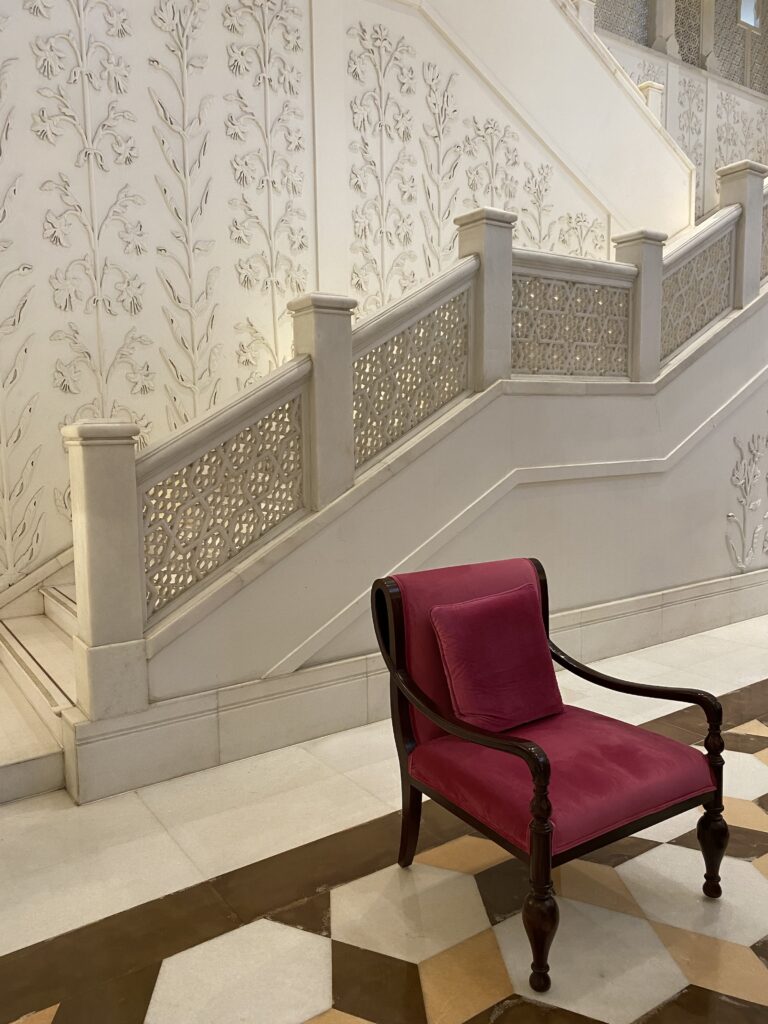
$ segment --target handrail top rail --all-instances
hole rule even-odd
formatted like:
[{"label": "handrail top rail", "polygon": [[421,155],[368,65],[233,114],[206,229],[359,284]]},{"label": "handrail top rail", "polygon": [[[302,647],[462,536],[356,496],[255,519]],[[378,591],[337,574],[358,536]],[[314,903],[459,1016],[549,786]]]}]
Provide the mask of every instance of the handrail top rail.
[{"label": "handrail top rail", "polygon": [[358,354],[366,348],[394,336],[428,315],[450,298],[461,291],[476,275],[480,267],[480,258],[476,255],[470,255],[459,260],[456,264],[392,304],[378,311],[355,326],[352,333],[353,354]]},{"label": "handrail top rail", "polygon": [[187,465],[202,454],[214,448],[250,425],[299,391],[312,374],[312,358],[306,354],[291,360],[224,405],[187,424],[174,434],[137,455],[137,483],[141,486],[153,480],[161,479],[169,473]]},{"label": "handrail top rail", "polygon": [[700,224],[678,236],[673,244],[665,250],[663,264],[663,272],[665,276],[698,252],[702,251],[724,234],[738,221],[742,213],[741,204],[733,204],[717,211]]},{"label": "handrail top rail", "polygon": [[529,272],[537,276],[559,279],[564,279],[569,282],[591,284],[604,284],[616,287],[630,288],[638,275],[638,269],[635,265],[615,261],[599,260],[514,247],[513,252],[513,276],[526,276]]}]

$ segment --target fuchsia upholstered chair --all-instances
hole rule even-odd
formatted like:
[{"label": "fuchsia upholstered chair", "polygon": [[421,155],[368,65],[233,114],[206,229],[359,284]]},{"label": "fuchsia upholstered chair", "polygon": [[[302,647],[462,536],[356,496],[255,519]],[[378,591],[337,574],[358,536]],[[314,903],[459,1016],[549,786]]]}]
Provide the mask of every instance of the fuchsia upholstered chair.
[{"label": "fuchsia upholstered chair", "polygon": [[[558,909],[553,893],[552,868],[702,803],[704,810],[697,829],[705,864],[704,895],[717,899],[721,894],[719,870],[728,842],[728,829],[722,815],[722,708],[716,698],[706,692],[624,682],[588,668],[570,658],[550,640],[547,584],[544,569],[536,559],[516,559],[396,575],[373,583],[372,610],[378,641],[391,675],[392,716],[402,778],[403,815],[399,865],[411,865],[418,837],[423,793],[529,864],[531,886],[522,913],[532,952],[531,988],[541,992],[550,988],[548,953],[558,925]],[[699,705],[707,717],[706,755],[681,743],[593,712],[562,704],[554,673],[553,660],[580,677],[609,690]]]}]

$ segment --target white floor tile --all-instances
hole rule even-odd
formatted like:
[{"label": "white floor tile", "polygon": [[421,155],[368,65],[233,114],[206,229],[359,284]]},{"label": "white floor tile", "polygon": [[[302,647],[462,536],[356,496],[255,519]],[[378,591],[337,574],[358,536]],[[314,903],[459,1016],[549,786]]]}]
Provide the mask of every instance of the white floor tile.
[{"label": "white floor tile", "polygon": [[273,796],[336,776],[335,772],[299,747],[289,747],[223,765],[201,772],[142,788],[138,792],[141,799],[167,828],[177,827],[188,822],[193,822],[237,808],[243,808]]},{"label": "white floor tile", "polygon": [[699,819],[703,812],[701,808],[695,808],[650,827],[636,834],[638,837],[663,843],[684,835],[696,828]]},{"label": "white floor tile", "polygon": [[690,668],[697,663],[730,655],[736,655],[740,652],[741,644],[721,637],[714,637],[707,633],[700,633],[644,649],[639,654],[645,661],[652,661],[673,668]]},{"label": "white floor tile", "polygon": [[399,762],[397,758],[392,758],[387,760],[364,766],[345,773],[347,778],[395,810],[400,810],[402,806],[402,799]]},{"label": "white floor tile", "polygon": [[407,961],[419,963],[488,928],[488,919],[474,877],[417,863],[405,872],[396,864],[331,891],[331,920],[334,939]]},{"label": "white floor tile", "polygon": [[243,807],[235,807],[216,813],[208,813],[170,827],[169,832],[205,877],[211,877],[277,854],[392,812],[392,808],[343,776],[336,775],[311,784],[292,789],[289,796],[281,792]]},{"label": "white floor tile", "polygon": [[297,1024],[330,1009],[332,999],[331,966],[331,943],[329,939],[268,921],[258,921],[165,960],[160,971],[146,1018],[146,1024],[277,1024]]},{"label": "white floor tile", "polygon": [[768,649],[747,645],[741,645],[738,649],[725,655],[714,656],[689,664],[689,669],[696,674],[722,682],[731,690],[768,678]]},{"label": "white floor tile", "polygon": [[560,923],[549,958],[553,986],[548,993],[532,993],[529,987],[530,950],[520,914],[493,927],[515,992],[533,996],[535,1000],[611,1024],[630,1024],[661,1002],[669,999],[686,986],[686,979],[648,922],[639,918],[559,897]]},{"label": "white floor tile", "polygon": [[[723,791],[725,796],[752,801],[768,792],[768,766],[751,754],[735,751],[726,750],[723,754],[725,765],[723,772]],[[698,747],[703,753],[705,747]]]},{"label": "white floor tile", "polygon": [[643,910],[650,918],[678,927],[748,946],[764,937],[768,920],[768,880],[748,862],[725,856],[721,869],[723,896],[717,900],[708,899],[702,892],[704,865],[700,851],[671,845],[661,845],[619,866],[617,871]]},{"label": "white floor tile", "polygon": [[303,749],[328,766],[343,773],[360,767],[389,759],[396,755],[396,751],[391,721],[386,720],[361,727],[337,733],[301,744]]},{"label": "white floor tile", "polygon": [[54,793],[0,809],[0,955],[56,935],[199,882],[201,874],[135,794],[128,794],[76,808],[64,793]]}]

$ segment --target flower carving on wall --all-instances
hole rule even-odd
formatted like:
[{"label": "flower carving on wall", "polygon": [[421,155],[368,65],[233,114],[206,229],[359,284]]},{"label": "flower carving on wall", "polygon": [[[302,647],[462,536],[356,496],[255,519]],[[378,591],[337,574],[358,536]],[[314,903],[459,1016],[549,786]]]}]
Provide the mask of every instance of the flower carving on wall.
[{"label": "flower carving on wall", "polygon": [[449,142],[451,132],[459,117],[454,89],[455,73],[444,78],[435,63],[425,63],[422,68],[429,119],[423,126],[423,134],[419,140],[423,161],[424,171],[423,178],[425,207],[421,212],[425,238],[423,250],[427,273],[432,276],[438,273],[454,258],[456,232],[453,223],[459,189],[456,181],[463,150],[460,142]]},{"label": "flower carving on wall", "polygon": [[696,167],[697,174],[696,183],[696,206],[697,214],[703,213],[704,159],[704,128],[705,88],[703,82],[691,76],[680,75],[678,87],[678,127],[677,140],[686,154]]},{"label": "flower carving on wall", "polygon": [[305,258],[310,244],[302,198],[305,186],[304,172],[297,160],[306,148],[301,100],[302,75],[294,60],[303,48],[300,9],[286,0],[255,4],[242,0],[225,8],[224,25],[243,40],[228,46],[228,64],[233,75],[249,79],[253,86],[225,96],[230,108],[225,121],[226,137],[243,145],[231,161],[232,175],[242,194],[229,202],[235,213],[230,226],[230,240],[247,251],[234,265],[238,281],[243,290],[260,292],[268,297],[270,343],[265,342],[262,329],[253,325],[245,333],[256,331],[264,343],[248,345],[248,357],[255,361],[243,364],[244,354],[238,349],[238,364],[251,367],[249,377],[237,381],[243,387],[278,365],[278,350],[290,351],[289,339],[280,344],[286,318],[286,301],[306,290],[308,274]]},{"label": "flower carving on wall", "polygon": [[514,172],[519,163],[519,155],[515,144],[518,137],[510,125],[502,125],[496,118],[488,118],[482,121],[475,116],[464,121],[468,130],[463,143],[463,150],[469,161],[466,171],[467,181],[470,196],[464,201],[467,207],[491,206],[511,210],[517,191],[517,183]]},{"label": "flower carving on wall", "polygon": [[716,137],[717,141],[716,158],[716,166],[723,166],[734,162],[747,156],[752,152],[755,141],[755,123],[739,97],[733,92],[721,90],[717,94],[716,121]]},{"label": "flower carving on wall", "polygon": [[163,311],[175,348],[159,348],[171,381],[165,384],[168,427],[174,431],[217,404],[221,380],[217,370],[221,346],[215,340],[214,331],[217,306],[214,296],[219,267],[202,268],[201,263],[213,247],[213,240],[203,236],[202,227],[214,179],[205,168],[210,133],[205,124],[212,97],[204,96],[195,102],[192,81],[207,68],[208,56],[196,48],[208,6],[206,0],[158,0],[153,9],[152,22],[163,35],[168,58],[149,58],[150,67],[161,75],[167,87],[161,94],[152,86],[149,91],[159,122],[154,131],[169,177],[157,174],[156,180],[172,225],[170,242],[155,249],[163,261],[157,272],[167,298]]},{"label": "flower carving on wall", "polygon": [[414,216],[409,210],[417,201],[416,160],[409,148],[414,133],[414,116],[405,99],[414,93],[415,69],[409,59],[415,52],[403,37],[395,38],[385,26],[377,24],[370,29],[360,23],[347,31],[358,45],[349,53],[347,70],[352,80],[364,88],[351,102],[352,125],[355,136],[350,148],[360,159],[353,162],[350,174],[350,186],[358,201],[352,212],[354,237],[351,249],[355,257],[351,273],[352,289],[362,296],[359,312],[366,312],[392,301],[415,283]]},{"label": "flower carving on wall", "polygon": [[[55,309],[67,316],[66,327],[51,333],[51,341],[65,344],[67,352],[56,358],[51,382],[60,392],[77,397],[78,405],[65,419],[128,418],[141,426],[140,443],[146,444],[152,425],[146,416],[121,396],[127,383],[131,393],[138,395],[129,375],[152,376],[148,363],[137,351],[151,342],[133,326],[125,328],[115,349],[111,338],[120,336],[111,325],[112,318],[134,318],[143,310],[145,282],[133,268],[131,258],[145,253],[143,226],[136,212],[145,200],[128,185],[106,190],[112,196],[104,205],[99,194],[100,178],[113,166],[129,166],[139,153],[130,127],[136,118],[119,100],[128,88],[130,69],[114,45],[131,31],[126,12],[102,0],[66,0],[70,28],[33,39],[31,50],[38,73],[51,84],[37,90],[45,103],[33,114],[31,129],[38,139],[55,147],[66,136],[74,136],[78,144],[72,168],[45,180],[40,189],[50,194],[52,204],[45,214],[42,227],[43,240],[61,253],[62,261],[48,279]],[[47,19],[52,4],[27,4],[30,13]],[[115,237],[128,261],[115,258]],[[123,374],[123,388],[117,388],[118,375]]]},{"label": "flower carving on wall", "polygon": [[760,553],[768,550],[765,540],[761,541],[765,536],[765,521],[768,517],[768,512],[762,512],[762,497],[758,496],[757,487],[760,480],[764,475],[761,466],[768,449],[768,436],[753,434],[746,444],[737,437],[733,439],[739,454],[731,474],[731,483],[736,490],[737,513],[729,512],[727,516],[729,529],[726,533],[726,544],[733,563],[742,572],[746,572]]},{"label": "flower carving on wall", "polygon": [[[16,174],[6,178],[5,165],[14,124],[13,111],[0,109],[0,253],[10,256],[8,263],[0,266],[0,589],[5,589],[19,580],[37,562],[43,540],[45,513],[42,504],[44,489],[37,481],[41,444],[29,446],[29,436],[40,394],[19,393],[29,360],[32,336],[27,334],[27,319],[33,287],[29,283],[32,265],[13,259],[13,239],[4,234],[17,210],[22,178]],[[4,103],[8,76],[13,60],[8,59],[0,63],[0,104]]]}]

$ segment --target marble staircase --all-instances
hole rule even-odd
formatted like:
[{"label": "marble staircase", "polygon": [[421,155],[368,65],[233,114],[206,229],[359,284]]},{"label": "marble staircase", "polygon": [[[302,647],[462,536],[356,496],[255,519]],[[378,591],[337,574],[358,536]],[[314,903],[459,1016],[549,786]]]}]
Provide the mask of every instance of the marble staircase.
[{"label": "marble staircase", "polygon": [[[74,598],[74,582],[66,573],[63,578],[50,581],[22,604],[4,609],[0,622],[0,803],[65,787],[62,730],[62,713],[75,704],[75,680],[71,639],[76,629],[76,606]],[[37,614],[19,614],[37,608]]]}]

